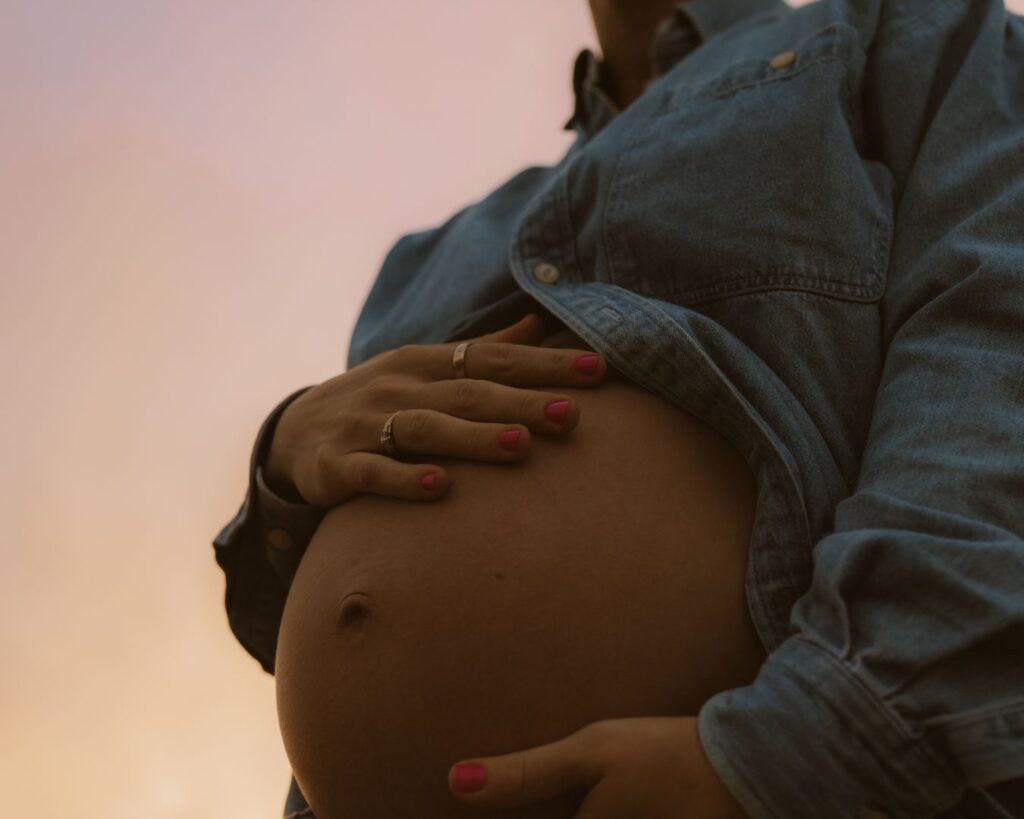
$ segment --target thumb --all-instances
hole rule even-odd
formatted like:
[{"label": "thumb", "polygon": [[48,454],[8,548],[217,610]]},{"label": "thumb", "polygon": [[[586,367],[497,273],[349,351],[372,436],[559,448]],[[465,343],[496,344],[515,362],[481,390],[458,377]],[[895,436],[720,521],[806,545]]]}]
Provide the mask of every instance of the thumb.
[{"label": "thumb", "polygon": [[494,342],[528,345],[538,345],[543,339],[544,321],[537,313],[528,313],[515,323],[499,330],[477,337],[473,341]]},{"label": "thumb", "polygon": [[522,807],[547,800],[582,789],[589,789],[601,780],[605,766],[599,746],[593,745],[592,732],[581,730],[569,736],[541,746],[496,757],[486,757],[455,764],[449,771],[449,791],[463,801],[473,805],[500,808]]}]

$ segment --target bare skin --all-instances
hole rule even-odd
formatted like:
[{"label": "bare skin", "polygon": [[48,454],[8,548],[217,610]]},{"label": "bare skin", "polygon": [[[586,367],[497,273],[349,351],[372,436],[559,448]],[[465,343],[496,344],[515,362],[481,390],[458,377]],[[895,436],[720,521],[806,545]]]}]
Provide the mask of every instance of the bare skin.
[{"label": "bare skin", "polygon": [[[635,716],[695,715],[713,693],[751,683],[766,655],[748,614],[745,590],[747,551],[758,491],[754,474],[740,453],[711,427],[641,388],[611,367],[600,390],[559,390],[580,403],[580,424],[567,439],[535,435],[528,460],[515,466],[430,457],[449,471],[453,482],[449,495],[439,504],[416,504],[363,494],[328,512],[309,545],[289,595],[279,634],[277,673],[278,716],[289,760],[318,819],[452,819],[482,815],[452,799],[446,786],[448,768],[459,759],[507,753],[557,740],[596,720]],[[641,95],[654,73],[652,47],[655,29],[676,4],[665,0],[589,0],[603,55],[603,87],[621,111]],[[579,812],[575,794],[508,815],[517,819],[569,819]],[[540,345],[591,349],[564,326]]]},{"label": "bare skin", "polygon": [[[756,481],[743,457],[720,435],[696,418],[651,394],[611,368],[599,389],[560,389],[579,404],[580,421],[570,436],[532,436],[529,457],[517,464],[495,464],[432,456],[451,475],[452,487],[441,502],[420,504],[362,493],[328,512],[308,546],[288,597],[279,634],[276,672],[278,712],[284,744],[296,778],[319,819],[467,819],[480,813],[453,800],[447,789],[447,770],[459,759],[507,753],[552,742],[600,719],[648,716],[694,716],[713,693],[751,683],[765,655],[746,608],[747,551],[757,496]],[[579,800],[571,795],[510,814],[509,819],[569,819],[578,814]],[[585,341],[566,329],[547,338],[541,345],[591,349]]]},{"label": "bare skin", "polygon": [[654,75],[653,42],[658,25],[669,16],[678,0],[588,0],[602,53],[603,88],[622,111],[643,93],[646,86]]}]

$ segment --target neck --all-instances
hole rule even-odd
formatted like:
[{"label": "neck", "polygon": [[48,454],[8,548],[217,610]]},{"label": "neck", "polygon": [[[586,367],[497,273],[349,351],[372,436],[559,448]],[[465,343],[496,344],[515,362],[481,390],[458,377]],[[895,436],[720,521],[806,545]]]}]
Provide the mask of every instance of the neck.
[{"label": "neck", "polygon": [[657,27],[671,12],[679,0],[589,0],[592,15],[602,54],[602,74],[604,89],[621,110],[642,94],[647,84],[654,77],[653,40]]}]

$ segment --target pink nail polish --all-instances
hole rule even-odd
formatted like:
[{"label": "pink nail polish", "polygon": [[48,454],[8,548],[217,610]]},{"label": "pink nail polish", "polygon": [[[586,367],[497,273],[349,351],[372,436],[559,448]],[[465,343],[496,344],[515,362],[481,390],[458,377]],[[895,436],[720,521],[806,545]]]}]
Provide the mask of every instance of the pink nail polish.
[{"label": "pink nail polish", "polygon": [[522,433],[522,430],[508,430],[499,434],[499,445],[505,449],[514,450],[517,448],[517,442]]},{"label": "pink nail polish", "polygon": [[558,423],[564,422],[568,407],[570,402],[566,400],[552,402],[546,406],[545,412],[548,418]]},{"label": "pink nail polish", "polygon": [[486,772],[484,767],[476,764],[455,765],[454,778],[454,785],[457,791],[464,793],[474,792],[483,788],[486,781]]},{"label": "pink nail polish", "polygon": [[584,374],[591,375],[595,373],[598,365],[599,357],[591,354],[578,357],[574,363],[575,369]]}]

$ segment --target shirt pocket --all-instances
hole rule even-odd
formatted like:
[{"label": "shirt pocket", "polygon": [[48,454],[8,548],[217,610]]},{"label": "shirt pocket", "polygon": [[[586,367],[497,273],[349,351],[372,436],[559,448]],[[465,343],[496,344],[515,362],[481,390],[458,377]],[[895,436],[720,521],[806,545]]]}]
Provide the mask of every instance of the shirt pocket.
[{"label": "shirt pocket", "polygon": [[611,281],[633,291],[678,303],[693,303],[751,291],[781,289],[801,290],[862,302],[878,301],[884,291],[893,222],[892,175],[882,163],[868,157],[855,89],[859,87],[865,60],[856,28],[844,23],[832,23],[804,37],[779,31],[758,44],[763,56],[736,59],[709,79],[706,70],[673,70],[659,80],[657,101],[625,146],[612,176],[602,229]]}]

